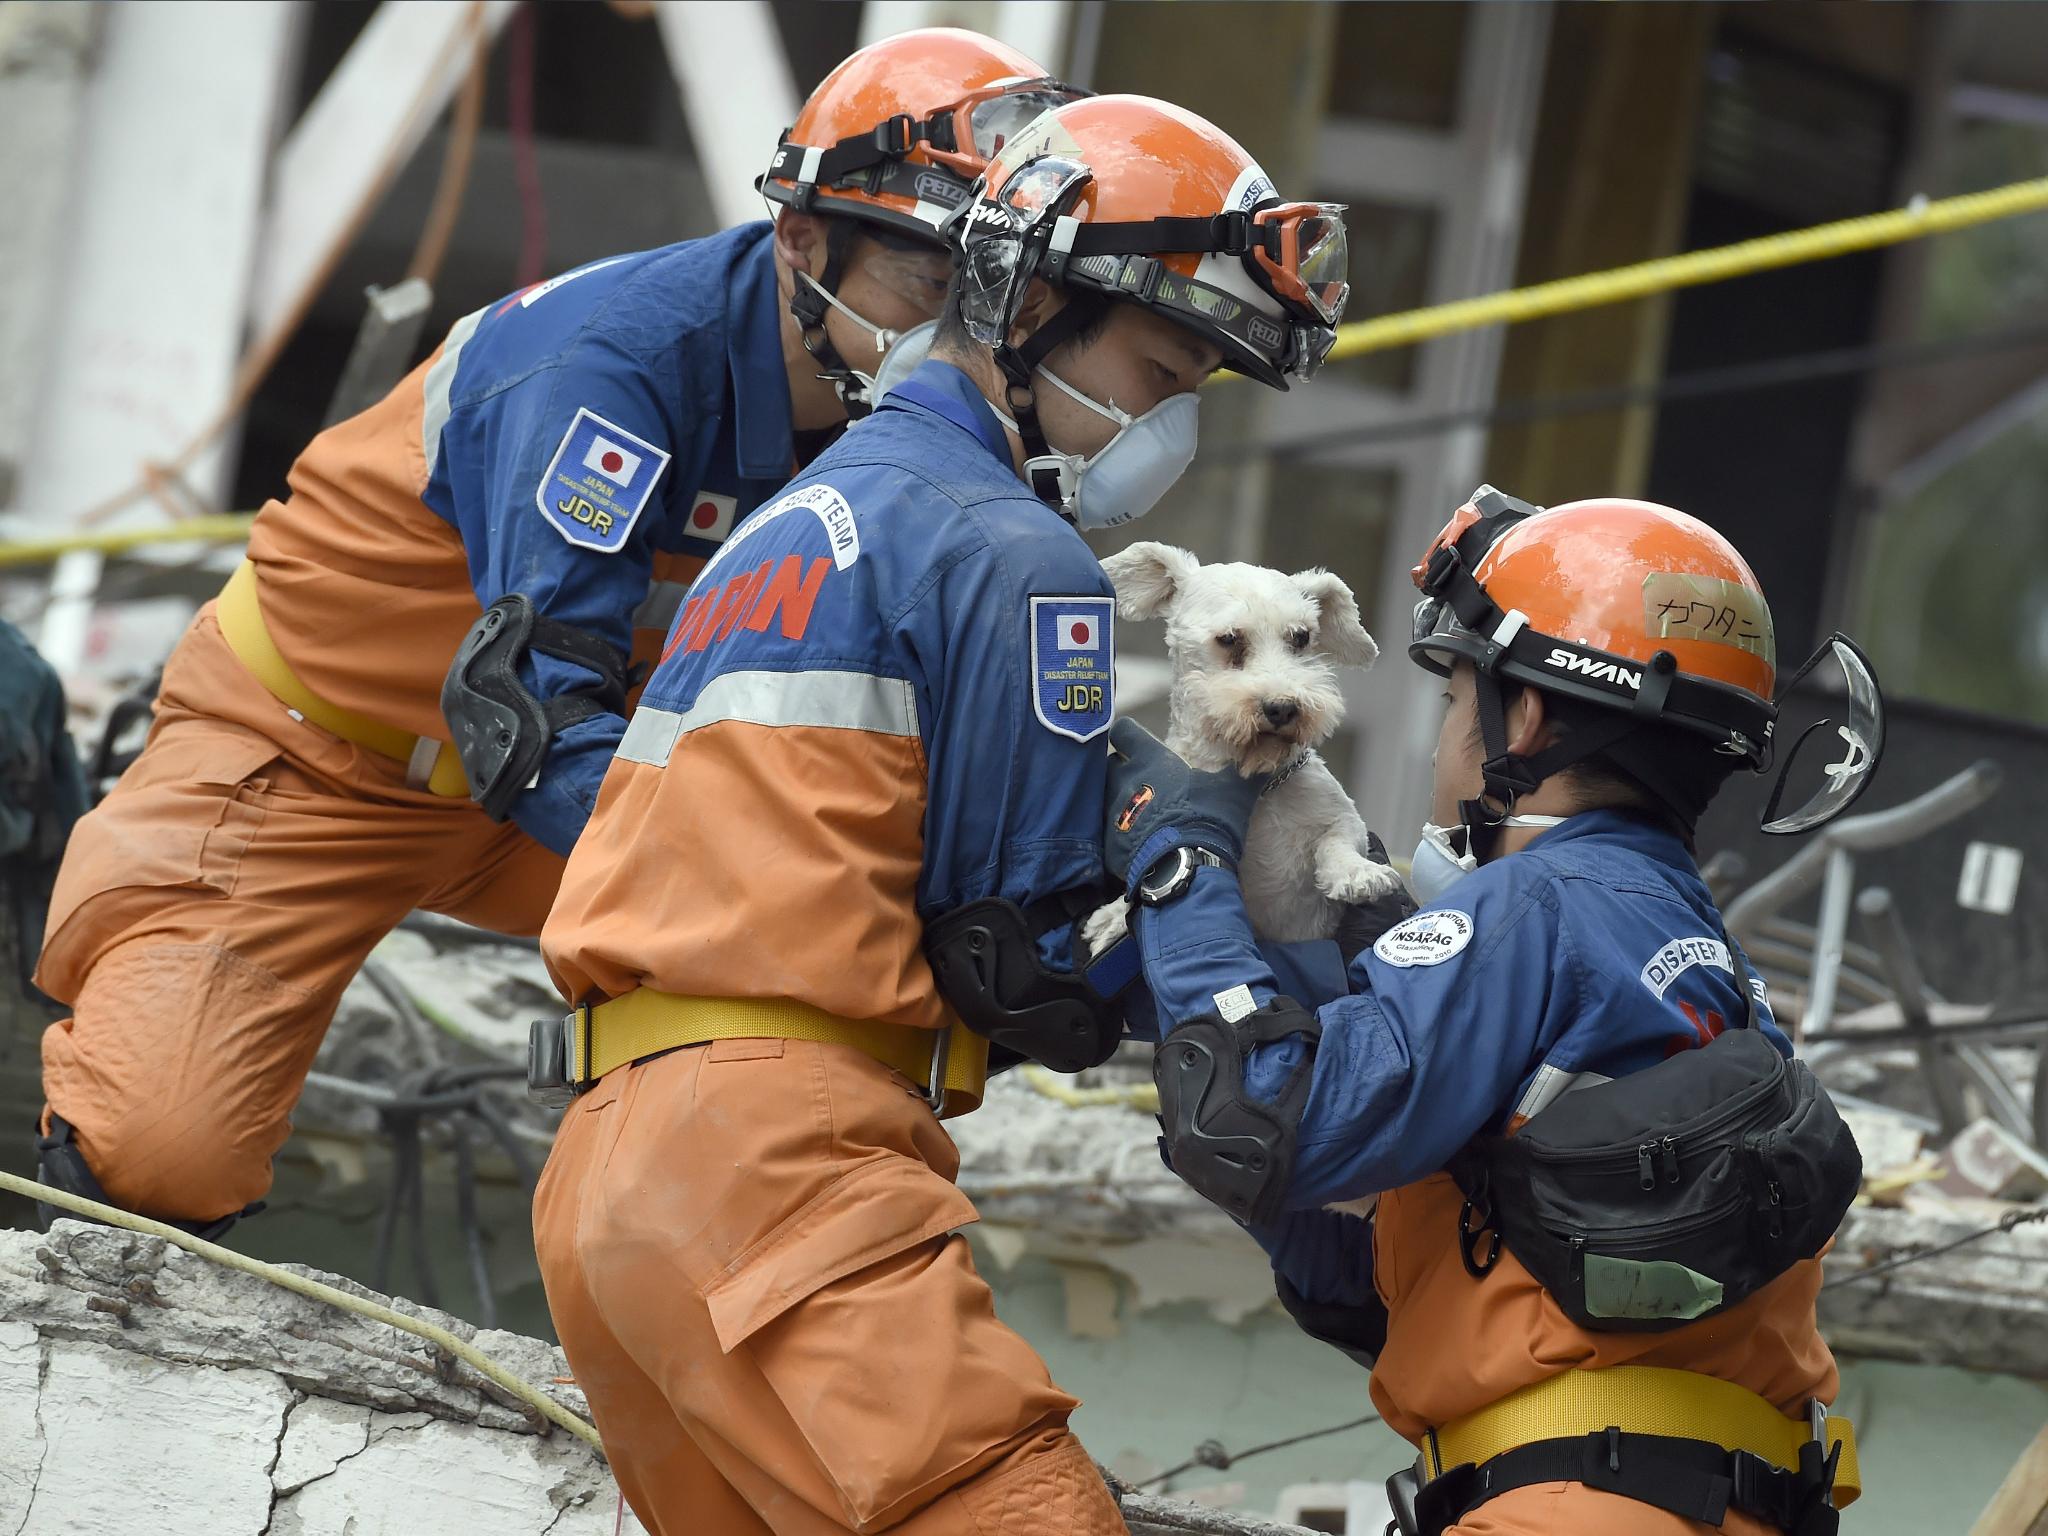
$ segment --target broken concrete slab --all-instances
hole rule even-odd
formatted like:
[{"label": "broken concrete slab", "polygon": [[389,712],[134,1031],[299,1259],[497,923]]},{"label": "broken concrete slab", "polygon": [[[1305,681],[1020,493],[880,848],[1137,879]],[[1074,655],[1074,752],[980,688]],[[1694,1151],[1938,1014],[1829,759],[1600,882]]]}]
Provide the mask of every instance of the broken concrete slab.
[{"label": "broken concrete slab", "polygon": [[[1932,1252],[1986,1228],[1990,1221],[1975,1211],[1893,1211],[1861,1206],[1852,1209],[1825,1263],[1826,1286],[1819,1301],[1823,1332],[1837,1353],[1962,1367],[2048,1381],[2048,1220],[2035,1220],[1940,1253]],[[1843,1284],[1861,1270],[1892,1259],[1926,1253],[1926,1257],[1865,1281]],[[2013,1207],[2008,1217],[2048,1216],[2042,1208]]]},{"label": "broken concrete slab", "polygon": [[[154,1536],[415,1536],[422,1531],[490,1531],[495,1536],[603,1536],[633,1525],[602,1456],[427,1341],[185,1252],[157,1238],[63,1221],[48,1235],[0,1230],[0,1529],[25,1536],[147,1530]],[[588,1411],[559,1349],[531,1338],[486,1329],[309,1269],[324,1282],[448,1329],[579,1415]],[[1134,1536],[1304,1536],[1297,1527],[1133,1494],[1127,1504]]]}]

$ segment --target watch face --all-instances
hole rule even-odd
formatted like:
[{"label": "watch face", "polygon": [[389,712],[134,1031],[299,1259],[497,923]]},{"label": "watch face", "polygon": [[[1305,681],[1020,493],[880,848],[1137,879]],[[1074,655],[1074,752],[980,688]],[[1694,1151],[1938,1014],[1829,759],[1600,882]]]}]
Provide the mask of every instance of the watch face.
[{"label": "watch face", "polygon": [[1174,850],[1159,861],[1140,884],[1138,894],[1140,901],[1149,904],[1155,904],[1179,893],[1191,882],[1195,864],[1189,850],[1184,847]]}]

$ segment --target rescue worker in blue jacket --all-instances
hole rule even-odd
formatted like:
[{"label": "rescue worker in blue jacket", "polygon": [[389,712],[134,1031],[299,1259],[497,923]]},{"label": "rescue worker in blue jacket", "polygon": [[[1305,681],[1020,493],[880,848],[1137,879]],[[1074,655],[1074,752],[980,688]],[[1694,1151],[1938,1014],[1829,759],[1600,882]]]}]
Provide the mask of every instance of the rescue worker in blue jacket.
[{"label": "rescue worker in blue jacket", "polygon": [[[1166,1035],[1157,1055],[1165,1152],[1177,1173],[1247,1226],[1271,1254],[1282,1299],[1307,1329],[1373,1366],[1372,1395],[1388,1424],[1419,1448],[1420,1514],[1405,1511],[1403,1530],[1476,1536],[1675,1536],[1709,1529],[1822,1536],[1858,1485],[1853,1463],[1818,1463],[1849,1426],[1812,1427],[1839,1386],[1834,1362],[1814,1323],[1820,1263],[1807,1255],[1733,1305],[1698,1274],[1668,1266],[1652,1278],[1680,1290],[1669,1314],[1585,1320],[1501,1244],[1499,1214],[1458,1170],[1468,1147],[1525,1126],[1569,1093],[1643,1073],[1747,1025],[1790,1053],[1693,860],[1693,825],[1728,773],[1767,765],[1774,721],[1771,619],[1754,577],[1728,542],[1695,518],[1644,503],[1608,499],[1537,511],[1483,487],[1424,557],[1413,658],[1447,678],[1433,808],[1410,877],[1421,910],[1388,912],[1336,997],[1288,997],[1253,940],[1233,870],[1259,780],[1195,773],[1129,721],[1115,728],[1106,863],[1135,896],[1143,969]],[[1832,645],[1849,680],[1848,750],[1813,805],[1772,821],[1767,831],[1804,831],[1843,810],[1867,780],[1883,738],[1874,685],[1852,645]],[[1674,1141],[1624,1149],[1628,1188],[1681,1178]],[[1675,1449],[1584,1450],[1586,1434],[1686,1436]],[[1330,1205],[1375,1200],[1370,1219]]]},{"label": "rescue worker in blue jacket", "polygon": [[554,1322],[627,1496],[648,1529],[674,1536],[813,1536],[893,1530],[908,1536],[1123,1536],[1116,1505],[1066,1423],[1075,1403],[994,1309],[958,1229],[976,1218],[941,1120],[979,1105],[992,1049],[1071,1070],[1105,1058],[1123,1032],[1115,977],[1076,965],[1072,920],[1102,900],[1100,828],[1114,687],[1113,589],[1078,531],[1144,514],[1185,469],[1196,443],[1196,388],[1222,363],[1276,385],[1311,372],[1328,349],[1343,298],[1343,224],[1326,204],[1283,204],[1246,152],[1211,125],[1162,101],[1104,95],[1057,108],[1008,141],[955,230],[961,262],[946,321],[890,353],[881,406],[734,533],[690,591],[569,865],[541,947],[573,1014],[535,1027],[534,1078],[574,1095],[535,1199],[535,1239]]},{"label": "rescue worker in blue jacket", "polygon": [[43,1036],[42,1176],[63,1189],[215,1232],[269,1189],[272,1159],[342,991],[372,947],[415,907],[511,934],[536,934],[625,725],[637,659],[652,660],[689,580],[746,516],[856,413],[888,339],[937,315],[952,263],[938,228],[1005,137],[1072,93],[1020,52],[968,31],[911,31],[858,52],[815,90],[760,183],[778,216],[707,238],[595,262],[472,313],[382,402],[314,438],[252,528],[248,558],[169,659],[154,729],[141,758],[74,834],[56,885],[40,967],[41,985],[74,1009]]}]

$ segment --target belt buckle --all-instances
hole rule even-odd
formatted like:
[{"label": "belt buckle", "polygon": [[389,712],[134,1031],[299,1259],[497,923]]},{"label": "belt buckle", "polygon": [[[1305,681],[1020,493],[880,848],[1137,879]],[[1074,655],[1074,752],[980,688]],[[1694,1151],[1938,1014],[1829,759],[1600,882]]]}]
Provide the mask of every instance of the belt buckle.
[{"label": "belt buckle", "polygon": [[1817,1397],[1808,1403],[1808,1418],[1813,1450],[1801,1456],[1801,1473],[1807,1473],[1809,1458],[1813,1465],[1813,1475],[1819,1483],[1818,1493],[1820,1507],[1830,1511],[1836,1508],[1833,1496],[1833,1488],[1840,1456],[1840,1446],[1831,1449],[1827,1429],[1830,1411]]},{"label": "belt buckle", "polygon": [[1778,1490],[1790,1474],[1760,1455],[1746,1450],[1737,1450],[1731,1454],[1729,1466],[1729,1506],[1753,1513],[1774,1510]]},{"label": "belt buckle", "polygon": [[1417,1503],[1422,1482],[1415,1464],[1398,1471],[1386,1480],[1386,1492],[1392,1524],[1388,1530],[1401,1536],[1424,1536]]},{"label": "belt buckle", "polygon": [[[590,1008],[583,1004],[570,1014],[534,1020],[529,1025],[527,1084],[529,1097],[547,1109],[565,1109],[591,1085],[588,1073],[590,1061]],[[573,1059],[579,1037],[582,1043],[582,1062]]]},{"label": "belt buckle", "polygon": [[950,1057],[953,1026],[949,1025],[936,1032],[938,1037],[933,1049],[927,1084],[917,1092],[931,1108],[936,1118],[942,1118],[948,1097],[945,1080]]}]

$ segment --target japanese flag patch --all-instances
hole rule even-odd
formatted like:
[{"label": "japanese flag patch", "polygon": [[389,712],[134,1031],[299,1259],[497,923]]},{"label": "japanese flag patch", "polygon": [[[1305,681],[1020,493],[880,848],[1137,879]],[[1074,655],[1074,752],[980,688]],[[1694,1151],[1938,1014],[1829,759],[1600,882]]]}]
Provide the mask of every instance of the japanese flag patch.
[{"label": "japanese flag patch", "polygon": [[1034,710],[1040,723],[1057,734],[1085,742],[1106,731],[1113,715],[1113,599],[1101,597],[1034,596],[1030,599],[1031,659]]},{"label": "japanese flag patch", "polygon": [[610,422],[587,408],[580,408],[541,479],[535,498],[539,511],[565,540],[577,546],[607,553],[621,549],[670,460],[670,453]]},{"label": "japanese flag patch", "polygon": [[688,537],[710,544],[722,544],[731,532],[736,519],[737,497],[701,489],[692,499],[684,531]]}]

